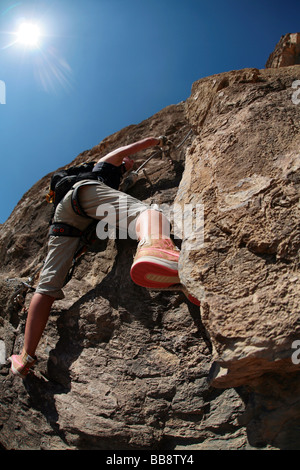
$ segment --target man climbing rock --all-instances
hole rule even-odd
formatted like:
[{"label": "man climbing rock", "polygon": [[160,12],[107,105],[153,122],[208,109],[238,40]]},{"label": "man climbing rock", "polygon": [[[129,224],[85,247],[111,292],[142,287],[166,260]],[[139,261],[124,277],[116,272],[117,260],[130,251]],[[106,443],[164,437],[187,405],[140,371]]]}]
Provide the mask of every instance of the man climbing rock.
[{"label": "man climbing rock", "polygon": [[[85,179],[78,182],[67,193],[56,207],[48,245],[48,253],[40,277],[39,282],[30,304],[26,323],[23,349],[20,355],[12,355],[10,359],[12,372],[24,378],[36,361],[35,353],[48,319],[52,305],[55,300],[65,298],[62,289],[80,239],[80,234],[90,225],[92,220],[100,218],[97,211],[98,207],[103,204],[108,204],[115,209],[117,227],[124,225],[134,227],[136,238],[139,243],[130,273],[132,280],[140,286],[151,288],[164,288],[179,283],[178,272],[179,251],[170,238],[170,223],[161,211],[154,210],[145,204],[130,196],[122,197],[123,193],[118,190],[122,174],[133,166],[133,161],[128,157],[138,152],[157,145],[163,146],[166,141],[165,137],[154,138],[150,137],[112,151],[98,161],[93,169],[96,174],[97,179]],[[58,235],[54,228],[62,224],[71,230],[62,236]],[[77,195],[78,210],[74,211],[74,194],[75,190]]]}]

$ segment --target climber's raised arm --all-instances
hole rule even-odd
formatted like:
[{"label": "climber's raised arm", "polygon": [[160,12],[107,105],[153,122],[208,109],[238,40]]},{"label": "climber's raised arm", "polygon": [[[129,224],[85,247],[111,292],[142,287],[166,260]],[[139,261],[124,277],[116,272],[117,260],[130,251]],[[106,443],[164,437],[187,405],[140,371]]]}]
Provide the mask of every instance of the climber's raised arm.
[{"label": "climber's raised arm", "polygon": [[105,162],[110,163],[117,166],[121,165],[124,158],[132,155],[142,150],[152,147],[161,145],[162,141],[162,137],[157,138],[149,137],[125,146],[119,148],[109,153],[105,156],[99,159],[99,162]]}]

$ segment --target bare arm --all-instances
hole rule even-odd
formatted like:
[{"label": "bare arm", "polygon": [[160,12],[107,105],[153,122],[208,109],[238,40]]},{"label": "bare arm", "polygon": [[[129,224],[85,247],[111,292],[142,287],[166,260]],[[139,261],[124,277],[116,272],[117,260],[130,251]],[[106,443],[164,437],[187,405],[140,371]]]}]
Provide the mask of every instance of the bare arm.
[{"label": "bare arm", "polygon": [[109,153],[105,156],[99,159],[99,162],[105,162],[110,163],[116,166],[121,165],[123,158],[134,154],[140,151],[160,144],[160,138],[155,138],[149,137],[151,138],[146,138],[128,145],[119,148]]}]

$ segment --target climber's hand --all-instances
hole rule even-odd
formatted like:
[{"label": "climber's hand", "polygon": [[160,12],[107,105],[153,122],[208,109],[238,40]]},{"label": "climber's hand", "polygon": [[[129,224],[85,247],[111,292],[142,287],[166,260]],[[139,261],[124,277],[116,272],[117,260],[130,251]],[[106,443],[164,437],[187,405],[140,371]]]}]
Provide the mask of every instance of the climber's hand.
[{"label": "climber's hand", "polygon": [[157,144],[161,147],[163,147],[171,145],[172,143],[167,137],[162,135],[158,137],[159,141],[159,144]]}]

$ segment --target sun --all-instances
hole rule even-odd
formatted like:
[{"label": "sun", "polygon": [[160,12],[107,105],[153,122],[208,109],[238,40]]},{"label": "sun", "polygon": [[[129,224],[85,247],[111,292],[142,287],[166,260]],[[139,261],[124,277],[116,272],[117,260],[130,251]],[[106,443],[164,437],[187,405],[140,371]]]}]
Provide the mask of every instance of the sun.
[{"label": "sun", "polygon": [[40,36],[41,35],[39,27],[35,24],[26,22],[21,24],[17,33],[17,42],[24,45],[31,47],[37,47],[39,42]]}]

